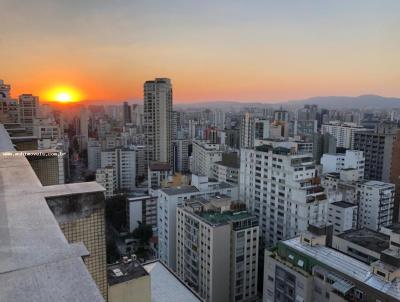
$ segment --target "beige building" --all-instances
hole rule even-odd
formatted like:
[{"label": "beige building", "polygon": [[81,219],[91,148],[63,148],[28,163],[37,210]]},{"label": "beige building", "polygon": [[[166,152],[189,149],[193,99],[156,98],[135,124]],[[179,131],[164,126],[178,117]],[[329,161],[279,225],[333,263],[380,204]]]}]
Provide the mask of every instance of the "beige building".
[{"label": "beige building", "polygon": [[26,131],[28,135],[32,135],[33,133],[33,129],[34,119],[38,117],[39,113],[39,98],[30,94],[23,94],[19,96],[19,116],[21,125],[26,128]]},{"label": "beige building", "polygon": [[187,201],[177,209],[177,261],[176,266],[178,276],[206,301],[213,302],[244,301],[254,301],[257,296],[258,243],[259,233],[257,218],[248,213],[244,204],[233,203],[229,197],[223,196],[218,196],[212,199],[195,198]]},{"label": "beige building", "polygon": [[108,288],[108,302],[151,302],[151,293],[150,276],[147,271],[143,268],[137,260],[124,257],[123,261],[107,266]]},{"label": "beige building", "polygon": [[157,78],[154,80],[144,82],[144,127],[146,138],[146,144],[147,148],[146,157],[147,164],[153,161],[166,162],[172,166],[173,162],[172,147],[171,141],[172,137],[172,84],[170,79],[164,78]]},{"label": "beige building", "polygon": [[107,166],[99,170],[98,168],[96,171],[96,182],[103,186],[105,189],[105,198],[109,198],[113,196],[116,189],[116,178],[114,174],[114,170],[112,166]]},{"label": "beige building", "polygon": [[106,254],[105,225],[105,208],[104,189],[95,182],[80,183],[49,187],[49,190],[54,190],[51,197],[46,198],[49,207],[52,211],[65,237],[69,243],[83,243],[89,252],[89,256],[84,258],[85,263],[87,268],[104,298],[107,298]]},{"label": "beige building", "polygon": [[28,160],[40,181],[43,186],[47,186],[52,185],[61,184],[65,183],[64,160],[62,152],[57,150],[51,149],[45,150],[35,150],[25,151],[30,155],[26,155]]}]

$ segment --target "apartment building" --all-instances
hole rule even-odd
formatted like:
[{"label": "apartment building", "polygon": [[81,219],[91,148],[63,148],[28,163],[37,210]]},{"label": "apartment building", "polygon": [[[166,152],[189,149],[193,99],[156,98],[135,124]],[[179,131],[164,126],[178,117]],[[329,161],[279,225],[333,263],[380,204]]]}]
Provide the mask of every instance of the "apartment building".
[{"label": "apartment building", "polygon": [[313,162],[311,154],[300,155],[290,149],[280,147],[274,148],[266,145],[250,149],[241,149],[240,185],[240,200],[246,202],[251,213],[258,217],[261,235],[267,246],[274,246],[278,241],[295,236],[306,230],[309,224],[325,220],[327,216],[327,198],[323,187],[319,185],[316,168]]},{"label": "apartment building", "polygon": [[99,141],[95,139],[91,138],[89,138],[87,148],[88,168],[91,171],[95,171],[101,167],[101,145]]},{"label": "apartment building", "polygon": [[129,227],[129,231],[132,232],[138,227],[140,223],[148,225],[152,225],[153,227],[157,227],[157,198],[153,196],[147,195],[143,195],[139,196],[129,196],[127,199],[127,224]]},{"label": "apartment building", "polygon": [[229,197],[219,196],[209,199],[196,197],[186,201],[177,208],[177,273],[180,277],[185,282],[206,301],[214,302],[243,301],[254,301],[257,296],[258,239],[259,241],[258,219],[247,212],[245,204],[233,203]]},{"label": "apartment building", "polygon": [[116,188],[119,190],[130,190],[135,188],[136,180],[136,155],[134,150],[125,148],[116,148],[116,149],[101,151],[101,169],[109,166],[113,167],[116,181]]},{"label": "apartment building", "polygon": [[26,133],[29,135],[33,135],[33,127],[34,119],[38,117],[39,115],[40,106],[39,102],[39,98],[30,94],[23,94],[19,96],[19,120],[22,126],[26,128]]},{"label": "apartment building", "polygon": [[236,153],[226,153],[222,155],[222,160],[214,163],[213,168],[213,178],[220,182],[226,182],[234,185],[238,185],[239,183],[240,160]]},{"label": "apartment building", "polygon": [[375,230],[380,230],[381,227],[387,226],[393,223],[394,196],[395,192],[395,185],[378,181],[365,181],[357,184],[357,192],[359,207],[359,227],[366,227]]},{"label": "apartment building", "polygon": [[322,134],[327,133],[335,137],[337,145],[335,146],[348,149],[354,149],[353,145],[355,133],[359,131],[363,131],[368,130],[354,123],[346,123],[338,121],[333,121],[328,124],[322,124],[321,129]]},{"label": "apartment building", "polygon": [[373,131],[366,131],[356,132],[354,135],[354,149],[357,150],[363,151],[365,158],[365,179],[370,180],[374,180],[388,182],[390,181],[390,170],[394,163],[392,159],[395,155],[393,152],[393,147],[396,140],[396,132],[398,128],[396,124],[390,123],[382,123]]},{"label": "apartment building", "polygon": [[328,205],[328,209],[327,222],[333,226],[333,234],[339,234],[351,230],[356,229],[358,224],[358,205],[344,201],[336,201]]},{"label": "apartment building", "polygon": [[112,197],[117,189],[116,177],[112,166],[106,166],[106,167],[99,169],[96,170],[96,182],[98,183],[105,188],[105,198],[109,198]]},{"label": "apartment building", "polygon": [[144,129],[146,137],[146,147],[147,145],[146,160],[147,164],[153,161],[166,162],[172,166],[173,162],[172,143],[171,145],[172,135],[172,87],[171,80],[166,78],[157,78],[154,80],[144,82]]},{"label": "apartment building", "polygon": [[354,169],[357,171],[359,180],[364,179],[365,160],[364,155],[362,151],[346,150],[345,153],[324,154],[321,159],[322,171],[324,173],[339,172],[344,169]]},{"label": "apartment building", "polygon": [[158,245],[158,251],[160,260],[173,270],[176,271],[176,210],[178,206],[183,204],[184,201],[194,197],[200,197],[209,198],[218,195],[226,195],[230,197],[234,200],[238,200],[238,188],[227,183],[222,182],[210,181],[206,176],[199,176],[192,174],[192,185],[183,185],[175,187],[163,188],[151,192],[152,196],[157,196],[157,205]]},{"label": "apartment building", "polygon": [[213,177],[213,172],[212,168],[214,163],[222,160],[222,153],[223,155],[222,145],[216,144],[212,144],[207,141],[203,141],[196,140],[193,141],[192,166],[192,173],[194,174],[201,175],[209,177]]},{"label": "apartment building", "polygon": [[265,254],[263,300],[265,302],[283,301],[287,302],[304,301],[326,302],[333,301],[361,301],[372,302],[381,301],[394,302],[400,300],[400,293],[398,289],[400,285],[400,250],[399,229],[387,229],[390,236],[390,246],[379,253],[379,260],[369,264],[365,263],[331,247],[331,234],[328,227],[316,227],[312,226],[309,231],[300,236],[285,241],[279,242],[277,248],[273,252],[266,250]]}]

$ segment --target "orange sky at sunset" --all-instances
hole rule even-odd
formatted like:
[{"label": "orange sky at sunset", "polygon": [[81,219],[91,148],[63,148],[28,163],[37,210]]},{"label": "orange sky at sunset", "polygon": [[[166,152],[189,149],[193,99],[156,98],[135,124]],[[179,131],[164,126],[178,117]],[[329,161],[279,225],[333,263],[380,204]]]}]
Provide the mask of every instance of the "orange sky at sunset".
[{"label": "orange sky at sunset", "polygon": [[60,0],[21,1],[25,4],[5,0],[4,7],[0,12],[2,23],[2,35],[0,41],[0,78],[12,85],[12,94],[33,93],[45,100],[48,90],[56,86],[70,86],[80,92],[85,99],[110,101],[141,100],[144,81],[158,77],[172,78],[174,93],[174,102],[227,101],[281,101],[323,95],[347,95],[378,94],[386,96],[400,96],[399,19],[397,14],[400,8],[399,1],[368,1],[336,2],[306,1],[302,4],[270,1],[255,1],[251,7],[242,2],[233,4],[229,1],[194,3],[165,4],[161,1],[134,4],[123,1],[77,1],[69,5]]}]

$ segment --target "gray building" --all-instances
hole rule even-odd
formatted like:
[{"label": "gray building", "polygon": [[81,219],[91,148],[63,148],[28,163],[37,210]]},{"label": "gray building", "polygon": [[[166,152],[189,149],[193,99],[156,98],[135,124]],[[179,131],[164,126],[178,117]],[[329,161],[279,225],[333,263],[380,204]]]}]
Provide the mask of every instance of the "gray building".
[{"label": "gray building", "polygon": [[369,131],[355,132],[354,137],[354,149],[359,150],[364,152],[365,160],[365,179],[372,180],[377,180],[387,182],[389,182],[390,176],[390,171],[392,164],[392,156],[393,144],[396,138],[397,125],[389,123],[381,123],[375,131]]}]

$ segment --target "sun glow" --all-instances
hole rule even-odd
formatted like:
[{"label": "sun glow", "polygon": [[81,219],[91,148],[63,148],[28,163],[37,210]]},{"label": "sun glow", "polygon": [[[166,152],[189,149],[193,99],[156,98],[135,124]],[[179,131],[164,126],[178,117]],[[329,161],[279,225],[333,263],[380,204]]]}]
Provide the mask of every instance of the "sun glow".
[{"label": "sun glow", "polygon": [[58,86],[46,91],[44,94],[44,98],[49,101],[53,102],[66,103],[70,103],[82,101],[83,96],[82,95],[79,91],[74,88],[65,86]]}]

